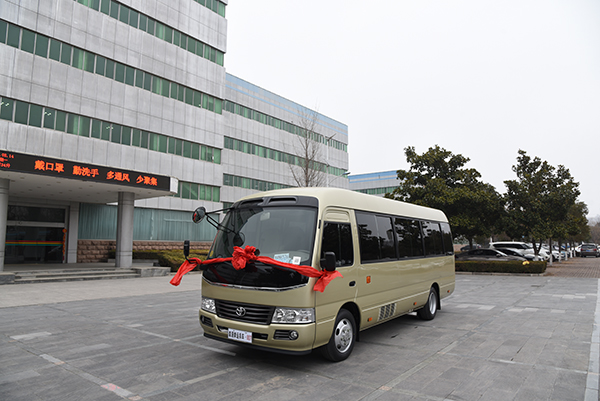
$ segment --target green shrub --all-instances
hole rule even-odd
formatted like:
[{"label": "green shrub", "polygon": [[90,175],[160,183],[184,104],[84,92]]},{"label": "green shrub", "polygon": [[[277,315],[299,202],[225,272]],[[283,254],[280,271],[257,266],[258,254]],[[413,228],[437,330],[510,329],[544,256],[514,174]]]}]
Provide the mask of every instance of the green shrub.
[{"label": "green shrub", "polygon": [[[184,262],[185,258],[182,251],[178,250],[170,250],[168,251],[157,251],[157,255],[156,259],[158,259],[160,266],[166,267],[170,267],[172,272],[176,272],[179,268]],[[197,258],[201,260],[205,260],[208,254],[208,250],[201,250],[197,251],[190,251],[189,257],[192,258],[192,257]],[[197,266],[194,270],[199,270]]]},{"label": "green shrub", "polygon": [[[181,265],[185,260],[182,250],[133,250],[132,258],[135,259],[157,260],[160,266],[165,267],[170,267],[172,272],[176,272]],[[190,257],[195,257],[202,260],[206,259],[208,253],[208,249],[204,250],[190,250]],[[109,251],[109,258],[115,258],[115,249]],[[195,270],[199,270],[197,267]]]},{"label": "green shrub", "polygon": [[524,262],[518,261],[455,261],[455,270],[458,272],[468,272],[491,273],[504,273],[537,274],[541,274],[545,272],[547,264],[546,261],[529,262],[524,264]]}]

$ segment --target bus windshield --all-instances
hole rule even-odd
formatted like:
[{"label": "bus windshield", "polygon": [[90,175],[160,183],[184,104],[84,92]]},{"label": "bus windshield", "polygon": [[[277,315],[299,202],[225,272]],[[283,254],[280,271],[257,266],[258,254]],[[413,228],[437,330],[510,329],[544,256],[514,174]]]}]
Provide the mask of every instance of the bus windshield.
[{"label": "bus windshield", "polygon": [[[302,265],[311,265],[317,219],[317,208],[309,207],[287,206],[268,207],[253,205],[249,207],[239,207],[231,209],[225,217],[212,245],[208,259],[232,257],[234,246],[241,247],[252,246],[256,248],[260,256],[266,256],[281,262]],[[210,265],[204,273],[204,278],[210,282],[231,285],[280,288],[294,286],[306,283],[308,279],[300,274],[289,269],[255,263],[253,268],[236,271],[229,262]]]}]

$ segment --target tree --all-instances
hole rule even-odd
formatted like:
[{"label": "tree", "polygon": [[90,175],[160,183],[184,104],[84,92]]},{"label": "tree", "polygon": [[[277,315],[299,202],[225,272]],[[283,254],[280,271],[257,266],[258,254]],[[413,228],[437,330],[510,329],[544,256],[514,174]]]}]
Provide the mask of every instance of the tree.
[{"label": "tree", "polygon": [[[297,138],[298,139],[294,145],[295,163],[289,163],[290,169],[293,179],[297,186],[302,187],[309,187],[324,186],[326,179],[327,161],[322,162],[322,144],[317,140],[321,135],[317,133],[318,123],[318,112],[303,107],[300,111],[300,118],[299,123],[300,129]],[[328,146],[328,142],[330,138],[325,138],[326,142],[325,146]]]},{"label": "tree", "polygon": [[565,238],[572,244],[585,241],[590,237],[590,228],[586,216],[588,213],[587,205],[583,202],[576,202],[569,210],[565,224],[565,228],[566,236],[556,237],[559,238]]},{"label": "tree", "polygon": [[589,226],[588,227],[588,233],[587,237],[583,237],[583,238],[578,240],[577,242],[584,242],[590,240],[594,243],[600,243],[600,223],[596,223],[595,225]]},{"label": "tree", "polygon": [[503,200],[492,185],[480,181],[481,174],[476,170],[464,167],[470,159],[460,155],[456,155],[436,145],[421,155],[416,154],[414,147],[407,147],[405,151],[406,159],[410,166],[409,170],[398,170],[397,174],[400,185],[391,193],[385,196],[389,198],[439,209],[445,213],[449,220],[455,237],[463,237],[467,239],[472,247],[474,237],[491,235],[503,213]]},{"label": "tree", "polygon": [[522,150],[518,150],[517,164],[512,167],[517,176],[517,180],[508,180],[504,182],[507,188],[507,192],[505,196],[509,221],[505,229],[511,238],[527,237],[534,242],[535,253],[539,254],[542,241],[555,237],[558,233],[565,235],[569,212],[575,204],[580,193],[578,188],[579,184],[574,181],[568,169],[561,165],[556,168],[536,157],[532,159]]}]

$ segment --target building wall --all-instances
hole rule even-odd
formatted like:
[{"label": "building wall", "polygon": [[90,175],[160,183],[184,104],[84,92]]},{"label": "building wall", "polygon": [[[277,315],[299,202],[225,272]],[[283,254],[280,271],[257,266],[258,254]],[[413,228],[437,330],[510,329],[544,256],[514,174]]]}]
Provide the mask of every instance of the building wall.
[{"label": "building wall", "polygon": [[349,189],[355,191],[378,196],[383,196],[387,193],[391,192],[395,188],[399,186],[399,182],[397,178],[397,170],[390,170],[392,171],[387,171],[371,173],[350,175],[349,178]]},{"label": "building wall", "polygon": [[[49,157],[173,177],[179,181],[178,195],[135,200],[135,207],[190,211],[203,204],[208,210],[219,209],[245,195],[262,190],[265,183],[271,186],[295,186],[288,162],[226,148],[226,138],[276,152],[294,154],[298,135],[260,121],[227,111],[227,104],[235,104],[289,125],[300,126],[303,106],[226,73],[227,20],[225,16],[226,0],[214,0],[218,13],[193,0],[0,0],[0,149],[8,151]],[[318,113],[320,160],[329,169],[324,184],[348,188],[348,126]],[[9,197],[10,203],[45,204],[44,192],[41,188],[29,197]],[[66,193],[65,198],[53,202],[68,206],[72,201]],[[244,185],[229,182],[228,177],[237,177]],[[37,123],[35,113],[42,113]],[[5,110],[11,117],[3,118]]]},{"label": "building wall", "polygon": [[[78,246],[77,263],[92,263],[105,262],[114,257],[114,252],[117,241],[103,240],[78,240]],[[182,243],[169,241],[133,241],[133,251],[164,250],[175,250],[182,251]],[[212,242],[190,242],[190,249],[193,251],[208,250]]]},{"label": "building wall", "polygon": [[[316,125],[316,129],[324,143],[319,144],[319,161],[333,167],[323,178],[323,186],[329,185],[339,187],[348,188],[348,179],[340,174],[348,170],[348,127],[345,125],[314,111],[227,73],[225,97],[230,107],[224,106],[225,127],[224,136],[262,147],[266,151],[274,151],[291,155],[299,154],[301,137],[297,134],[289,132],[280,125],[279,129],[269,118],[279,120],[298,128],[306,127],[314,118]],[[225,174],[252,178],[278,186],[297,186],[290,171],[290,164],[264,156],[246,153],[238,150],[223,149],[223,168]],[[256,191],[251,188],[226,186],[222,188],[223,200],[230,202]],[[250,109],[253,113],[248,117],[229,110],[234,110],[232,105],[241,105]],[[326,145],[327,138],[331,138],[329,146]],[[257,117],[255,111],[262,116]]]}]

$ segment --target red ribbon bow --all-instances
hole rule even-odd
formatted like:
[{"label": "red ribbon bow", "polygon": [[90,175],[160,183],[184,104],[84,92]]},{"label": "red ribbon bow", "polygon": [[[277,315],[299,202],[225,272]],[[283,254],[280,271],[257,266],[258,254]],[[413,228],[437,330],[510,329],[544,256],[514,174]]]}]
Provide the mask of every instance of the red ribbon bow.
[{"label": "red ribbon bow", "polygon": [[234,247],[234,250],[232,258],[232,265],[236,270],[240,270],[244,268],[249,261],[257,260],[259,258],[255,254],[256,248],[252,246],[247,246],[243,249],[239,247]]},{"label": "red ribbon bow", "polygon": [[327,271],[325,270],[319,271],[310,266],[304,266],[281,262],[268,257],[260,256],[255,255],[256,248],[252,246],[247,246],[243,249],[239,247],[234,247],[233,257],[227,258],[217,258],[204,261],[197,258],[189,258],[181,265],[176,274],[169,283],[178,287],[183,276],[194,269],[198,265],[218,263],[231,261],[234,268],[237,270],[243,269],[249,261],[258,261],[267,264],[274,265],[291,269],[305,276],[319,278],[312,289],[315,291],[323,292],[326,286],[336,277],[343,277],[341,273],[337,271]]}]

